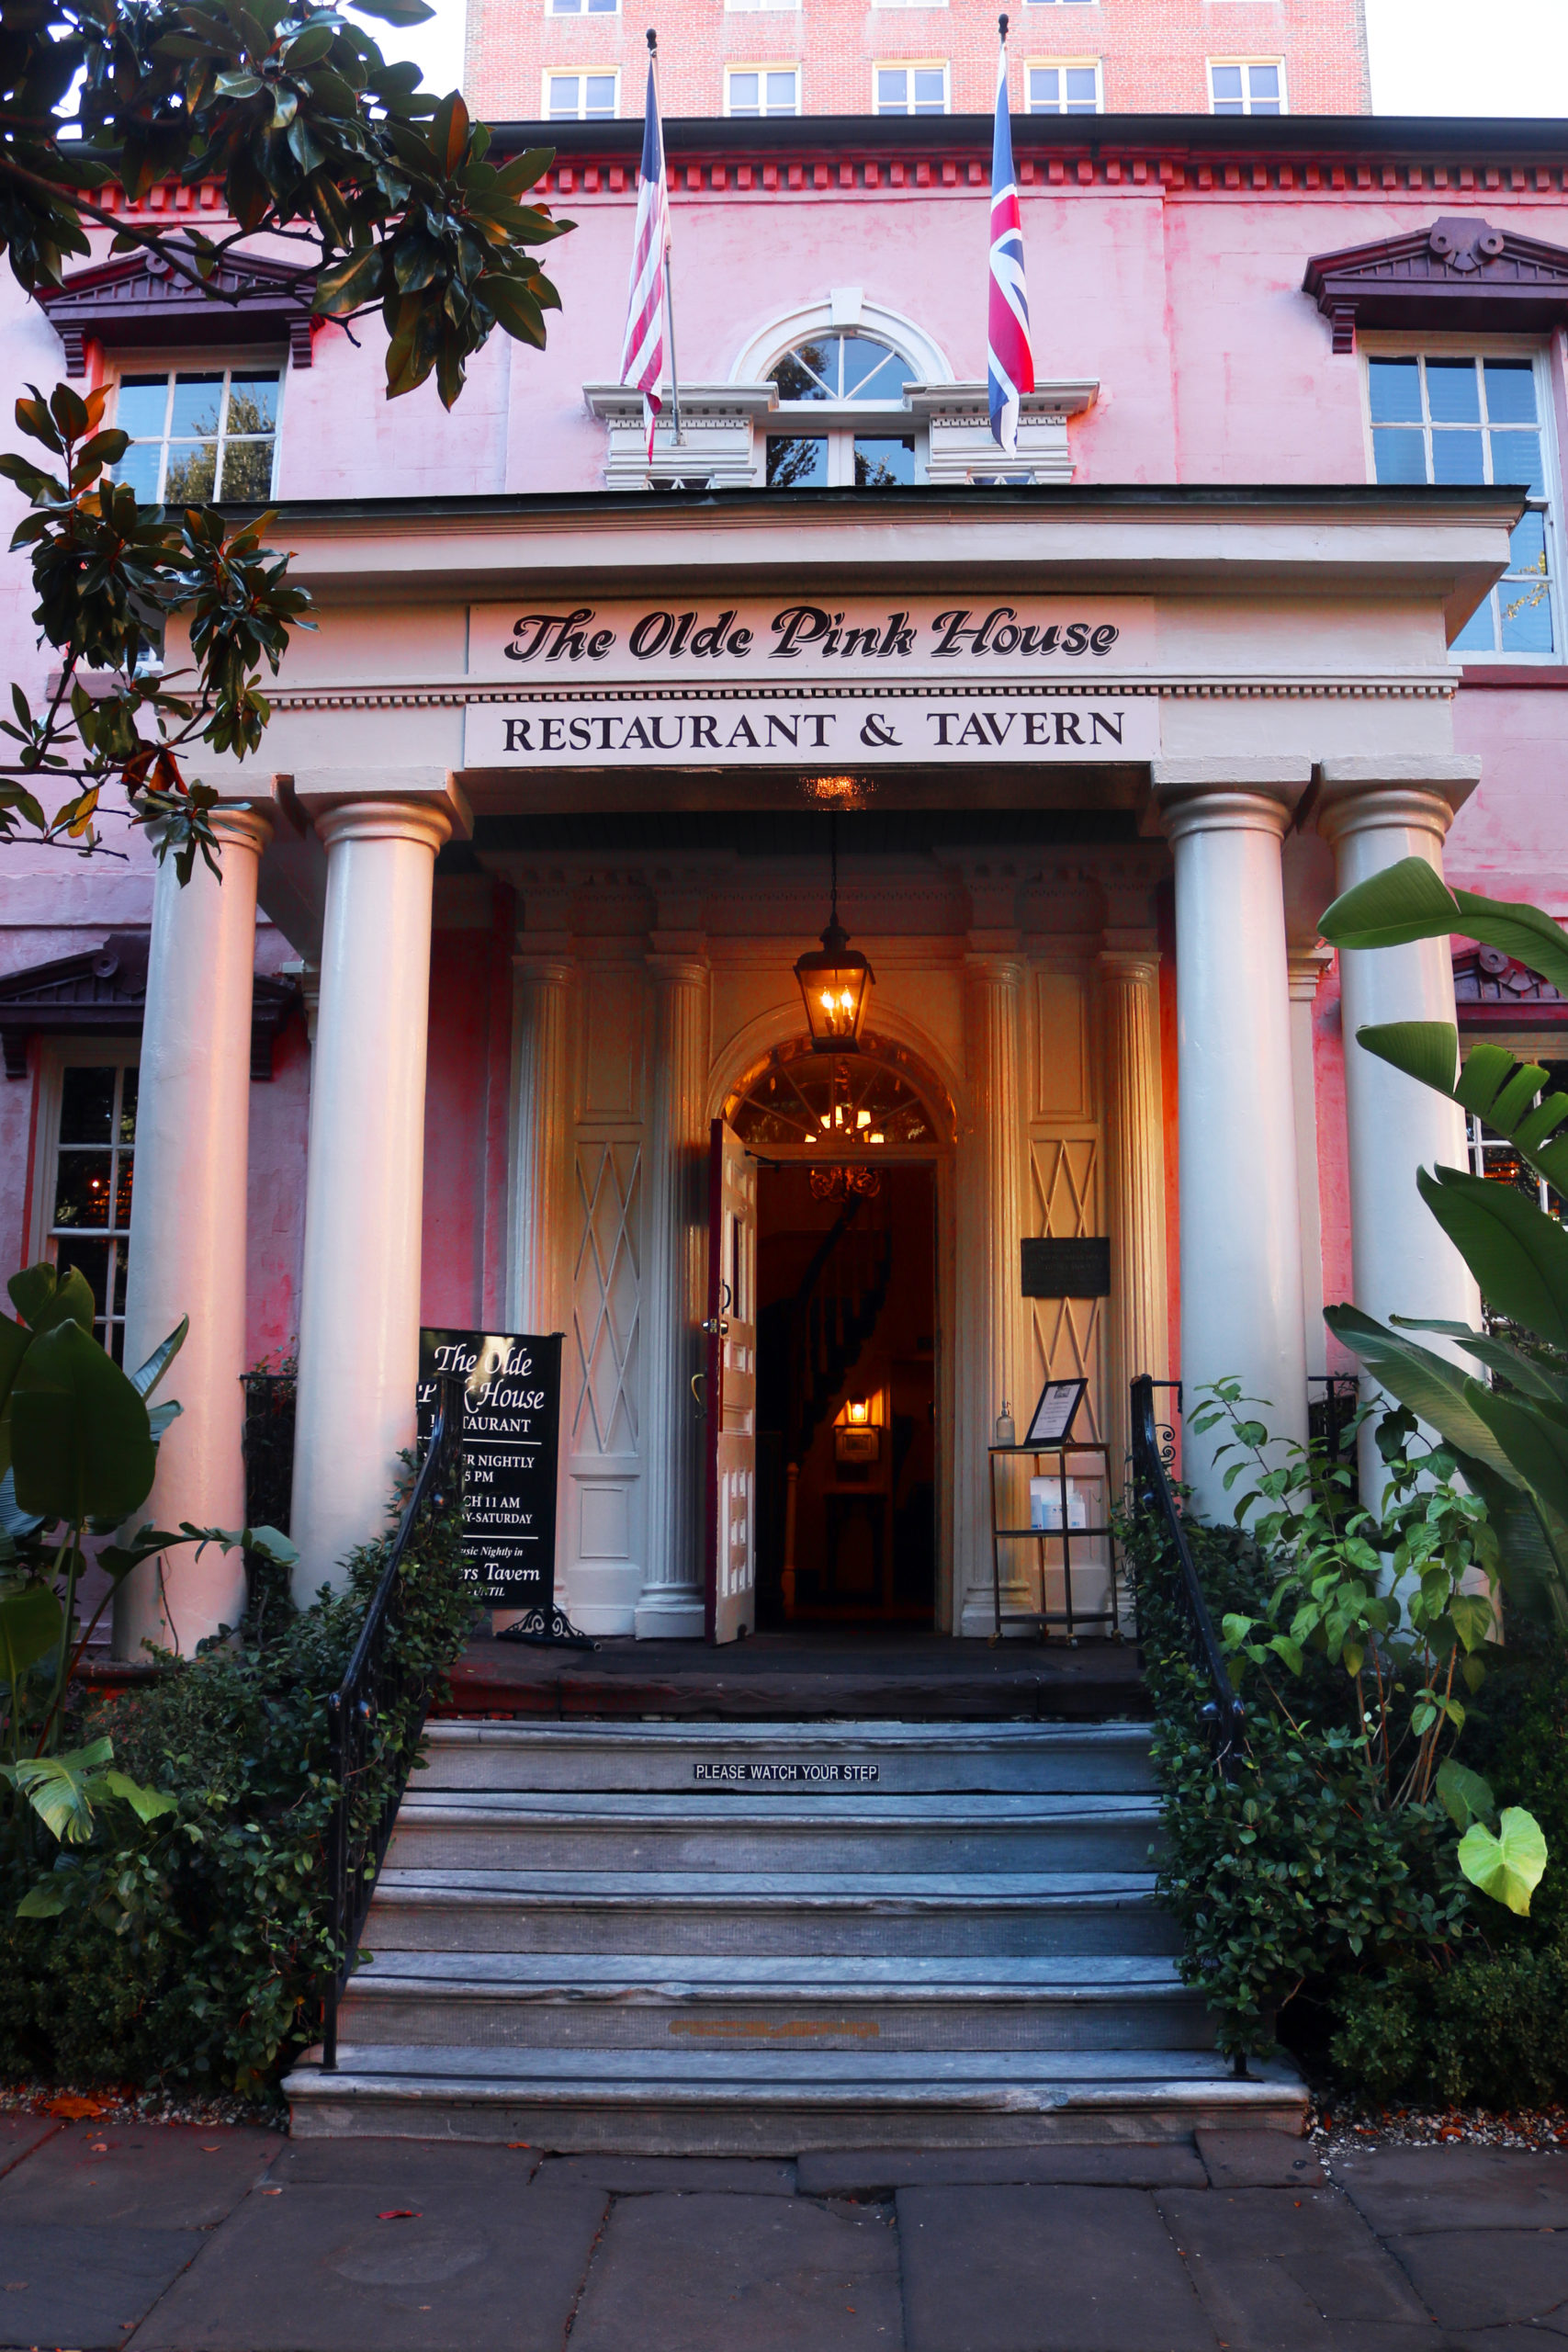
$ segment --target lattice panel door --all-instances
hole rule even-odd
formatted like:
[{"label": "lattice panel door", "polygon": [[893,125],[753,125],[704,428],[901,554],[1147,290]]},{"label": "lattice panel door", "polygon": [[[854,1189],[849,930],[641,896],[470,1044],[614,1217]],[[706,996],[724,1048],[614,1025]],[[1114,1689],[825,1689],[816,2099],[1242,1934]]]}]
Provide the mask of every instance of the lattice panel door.
[{"label": "lattice panel door", "polygon": [[640,1304],[639,1242],[640,1198],[640,1149],[635,1143],[593,1141],[581,1143],[577,1156],[578,1244],[574,1275],[573,1318],[577,1390],[570,1428],[571,1449],[577,1453],[633,1454],[638,1449],[637,1364]]},{"label": "lattice panel door", "polygon": [[[1038,1299],[1031,1301],[1036,1390],[1047,1380],[1084,1376],[1089,1385],[1074,1430],[1075,1436],[1098,1442],[1103,1438],[1103,1300],[1095,1299]],[[1043,1238],[1077,1238],[1100,1232],[1098,1200],[1100,1174],[1097,1136],[1036,1139],[1031,1145],[1033,1232]],[[1023,1411],[1033,1402],[1032,1397],[1022,1400]]]}]

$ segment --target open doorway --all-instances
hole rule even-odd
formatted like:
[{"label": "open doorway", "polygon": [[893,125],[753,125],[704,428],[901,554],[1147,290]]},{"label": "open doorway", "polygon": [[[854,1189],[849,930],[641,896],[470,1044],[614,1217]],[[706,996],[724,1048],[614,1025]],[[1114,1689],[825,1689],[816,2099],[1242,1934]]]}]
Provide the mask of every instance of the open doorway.
[{"label": "open doorway", "polygon": [[758,1170],[757,1610],[759,1625],[932,1625],[936,1593],[936,1329],[935,1170],[930,1163],[763,1161]]}]

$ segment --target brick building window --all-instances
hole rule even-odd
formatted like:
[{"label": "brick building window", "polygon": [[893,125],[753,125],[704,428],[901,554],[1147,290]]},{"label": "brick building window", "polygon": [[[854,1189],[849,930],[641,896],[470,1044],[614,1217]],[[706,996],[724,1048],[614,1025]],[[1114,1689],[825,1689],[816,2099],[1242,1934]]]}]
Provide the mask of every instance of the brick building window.
[{"label": "brick building window", "polygon": [[944,61],[923,63],[876,65],[874,69],[874,112],[879,115],[942,115],[948,112],[948,66]]},{"label": "brick building window", "polygon": [[1508,571],[1453,641],[1454,654],[1544,657],[1555,654],[1553,531],[1543,391],[1534,357],[1427,353],[1368,358],[1368,391],[1375,478],[1378,482],[1489,483],[1515,486],[1528,492],[1528,509],[1511,535]]},{"label": "brick building window", "polygon": [[727,12],[757,12],[781,10],[798,11],[802,0],[723,0]]},{"label": "brick building window", "polygon": [[95,1334],[118,1362],[122,1356],[137,1102],[137,1043],[130,1040],[107,1040],[57,1048],[46,1077],[42,1105],[44,1130],[43,1253],[60,1267],[75,1266],[85,1274],[95,1299]]},{"label": "brick building window", "polygon": [[790,117],[800,114],[800,70],[794,65],[785,67],[747,67],[728,69],[725,83],[725,112],[734,118]]},{"label": "brick building window", "polygon": [[113,469],[116,480],[132,486],[141,501],[186,504],[211,499],[264,500],[272,494],[282,367],[250,363],[122,374],[118,382],[114,424],[130,435],[130,446]]},{"label": "brick building window", "polygon": [[[769,380],[777,388],[781,413],[798,404],[813,412],[795,432],[770,431],[766,436],[764,481],[771,489],[836,486],[883,488],[912,483],[917,479],[915,434],[897,428],[905,388],[914,372],[905,354],[877,337],[853,332],[814,335],[788,351],[770,370]],[[854,414],[868,408],[896,413],[886,416]]]},{"label": "brick building window", "polygon": [[1100,61],[1082,60],[1028,64],[1026,71],[1027,111],[1032,114],[1089,115],[1102,111]]},{"label": "brick building window", "polygon": [[1287,112],[1283,62],[1276,60],[1209,60],[1211,111],[1215,116],[1265,115],[1280,116]]},{"label": "brick building window", "polygon": [[618,116],[618,74],[614,72],[574,74],[549,73],[545,75],[545,113],[552,120],[613,119]]},{"label": "brick building window", "polygon": [[615,15],[619,13],[619,0],[547,0],[547,13],[555,16],[570,16],[587,14],[604,14]]}]

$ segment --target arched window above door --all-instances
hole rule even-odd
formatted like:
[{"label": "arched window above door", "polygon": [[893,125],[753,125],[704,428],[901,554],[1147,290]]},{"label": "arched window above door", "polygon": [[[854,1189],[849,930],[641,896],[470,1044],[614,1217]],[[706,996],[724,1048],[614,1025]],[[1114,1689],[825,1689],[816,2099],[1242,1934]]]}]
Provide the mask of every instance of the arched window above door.
[{"label": "arched window above door", "polygon": [[818,1054],[804,1038],[781,1047],[740,1082],[725,1104],[725,1117],[743,1142],[753,1151],[839,1159],[864,1155],[869,1160],[889,1151],[933,1148],[950,1140],[953,1125],[950,1103],[928,1103],[926,1091],[902,1048],[867,1036],[860,1052],[852,1055]]}]

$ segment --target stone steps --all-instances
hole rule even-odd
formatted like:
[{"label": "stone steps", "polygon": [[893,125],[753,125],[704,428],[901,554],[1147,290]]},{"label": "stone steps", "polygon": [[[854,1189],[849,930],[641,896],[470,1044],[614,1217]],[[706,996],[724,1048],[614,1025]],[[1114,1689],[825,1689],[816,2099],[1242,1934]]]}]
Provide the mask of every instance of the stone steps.
[{"label": "stone steps", "polygon": [[1036,2051],[1211,2048],[1213,2038],[1201,2002],[1180,1984],[1172,1961],[1161,1958],[1024,1959],[866,1958],[825,1984],[821,1962],[791,1958],[643,1958],[594,1954],[383,1954],[351,1986],[340,2027],[347,2041],[390,2045],[653,2050],[676,2047]]},{"label": "stone steps", "polygon": [[876,1955],[896,1948],[915,1956],[1174,1954],[1181,1942],[1174,1923],[1156,1900],[1152,1871],[973,1873],[867,1872],[556,1871],[388,1869],[375,1895],[375,1951],[594,1953],[624,1950],[628,1917],[635,1915],[637,1950],[649,1954]]},{"label": "stone steps", "polygon": [[658,1723],[624,1725],[440,1724],[402,1804],[341,2019],[338,2071],[307,2061],[288,2080],[297,2132],[513,2139],[561,2150],[798,2154],[810,2148],[1016,2144],[1046,2138],[1162,2137],[1223,2120],[1299,2129],[1305,2094],[1286,2069],[1238,2083],[1217,2057],[1202,2000],[1179,1980],[1175,1926],[1156,1900],[1151,1856],[1159,1828],[1145,1729],[1132,1725]]}]

